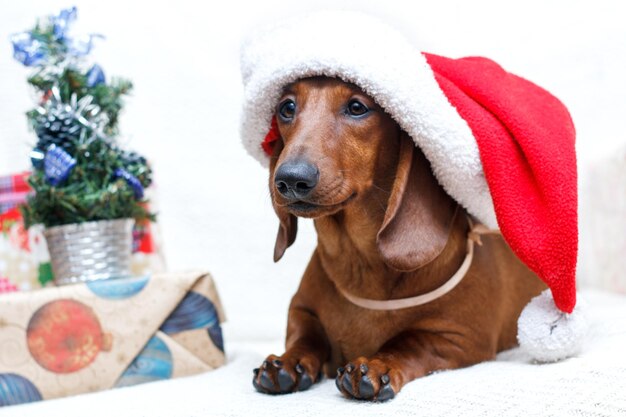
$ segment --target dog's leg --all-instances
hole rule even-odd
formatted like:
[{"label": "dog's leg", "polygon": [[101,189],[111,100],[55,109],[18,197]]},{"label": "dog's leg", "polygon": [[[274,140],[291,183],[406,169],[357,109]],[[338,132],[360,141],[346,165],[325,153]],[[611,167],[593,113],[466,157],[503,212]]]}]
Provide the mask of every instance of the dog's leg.
[{"label": "dog's leg", "polygon": [[467,365],[491,358],[495,353],[484,352],[484,357],[469,357],[477,355],[477,350],[469,345],[467,349],[455,339],[457,335],[447,337],[434,333],[419,331],[408,331],[398,335],[389,341],[371,358],[360,357],[337,370],[336,386],[342,394],[348,398],[373,401],[385,401],[394,397],[406,383],[441,369],[452,369]]},{"label": "dog's leg", "polygon": [[282,394],[306,390],[314,383],[318,382],[321,377],[321,368],[328,356],[330,350],[327,337],[319,320],[312,312],[292,305],[289,311],[286,351],[282,356],[269,355],[260,368],[254,370],[253,386],[260,392],[270,394]]}]

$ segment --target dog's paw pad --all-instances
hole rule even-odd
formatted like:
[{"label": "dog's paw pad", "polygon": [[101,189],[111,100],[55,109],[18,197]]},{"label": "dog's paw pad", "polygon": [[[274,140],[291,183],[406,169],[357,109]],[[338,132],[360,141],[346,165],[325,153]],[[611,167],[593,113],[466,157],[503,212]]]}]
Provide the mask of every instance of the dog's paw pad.
[{"label": "dog's paw pad", "polygon": [[375,394],[375,390],[371,380],[370,379],[367,375],[363,375],[359,383],[359,390],[361,398],[368,399],[373,398]]}]

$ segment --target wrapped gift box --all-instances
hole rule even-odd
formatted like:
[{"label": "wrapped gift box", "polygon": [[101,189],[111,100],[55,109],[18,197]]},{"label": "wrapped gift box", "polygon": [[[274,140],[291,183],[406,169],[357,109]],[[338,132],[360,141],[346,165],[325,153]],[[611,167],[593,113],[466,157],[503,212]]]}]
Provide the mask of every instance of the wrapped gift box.
[{"label": "wrapped gift box", "polygon": [[21,173],[5,176],[0,176],[0,213],[3,213],[15,207],[24,202],[28,194],[31,190],[27,182],[27,179],[30,173],[26,171]]},{"label": "wrapped gift box", "polygon": [[146,275],[131,278],[107,280],[0,295],[0,405],[11,405],[189,375],[213,370],[225,362],[223,342],[220,324],[225,318],[216,288],[210,275],[202,272]]},{"label": "wrapped gift box", "polygon": [[592,286],[615,292],[626,294],[626,255],[626,145],[588,164],[582,172],[580,199],[580,247],[578,284]]}]

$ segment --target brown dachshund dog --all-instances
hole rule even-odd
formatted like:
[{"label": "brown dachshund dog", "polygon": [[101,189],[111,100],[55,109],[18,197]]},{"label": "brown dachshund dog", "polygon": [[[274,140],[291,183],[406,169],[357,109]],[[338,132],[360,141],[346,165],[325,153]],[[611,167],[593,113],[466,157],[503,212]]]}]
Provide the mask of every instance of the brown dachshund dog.
[{"label": "brown dachshund dog", "polygon": [[280,356],[270,355],[254,373],[253,384],[258,391],[270,394],[281,394],[307,389],[321,378],[322,369],[328,377],[335,377],[338,389],[348,398],[379,401],[392,399],[407,382],[439,370],[459,368],[494,358],[497,352],[516,346],[517,317],[531,298],[546,287],[514,254],[499,235],[483,236],[481,246],[476,247],[472,264],[462,281],[444,296],[420,306],[388,311],[373,310],[355,305],[341,293],[376,300],[400,299],[427,293],[441,286],[458,270],[466,255],[470,221],[465,211],[443,190],[434,177],[427,159],[390,116],[356,86],[332,78],[314,77],[293,83],[285,89],[275,112],[281,139],[276,143],[270,167],[270,186],[273,204],[280,221],[274,256],[277,262],[296,237],[297,217],[313,218],[318,236],[318,244],[289,308],[285,354]]}]

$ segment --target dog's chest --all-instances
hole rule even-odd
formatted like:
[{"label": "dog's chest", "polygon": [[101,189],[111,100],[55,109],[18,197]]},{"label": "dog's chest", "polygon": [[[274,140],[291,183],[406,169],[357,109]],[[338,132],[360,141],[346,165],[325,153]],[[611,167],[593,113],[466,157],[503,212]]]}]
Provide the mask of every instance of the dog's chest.
[{"label": "dog's chest", "polygon": [[401,274],[391,271],[380,257],[374,242],[356,242],[344,233],[331,241],[327,239],[320,243],[319,251],[321,264],[326,276],[333,282],[335,286],[356,295],[368,298],[378,298],[389,296],[394,281]]},{"label": "dog's chest", "polygon": [[380,350],[385,343],[404,330],[415,325],[415,315],[398,312],[386,312],[367,310],[337,299],[334,306],[320,313],[320,318],[331,346],[330,366],[335,368],[361,356],[370,357]]},{"label": "dog's chest", "polygon": [[413,326],[416,320],[415,312],[398,311],[388,312],[364,309],[353,304],[340,294],[337,289],[365,298],[378,299],[387,299],[391,297],[395,281],[401,279],[402,273],[390,269],[381,258],[376,245],[374,232],[361,229],[364,235],[360,237],[352,228],[340,227],[336,223],[315,221],[320,237],[317,253],[324,273],[317,278],[323,281],[329,280],[328,287],[322,282],[318,283],[324,290],[325,297],[318,301],[317,311],[332,347],[331,363],[350,360],[360,356],[370,356],[377,352],[383,344],[403,329]]},{"label": "dog's chest", "polygon": [[[416,319],[415,311],[410,312],[406,311],[376,311],[362,308],[353,304],[336,291],[332,291],[333,295],[318,311],[319,317],[330,341],[333,352],[332,357],[339,361],[350,360],[360,356],[370,356],[379,350],[383,344],[404,329],[415,325]],[[322,260],[327,277],[332,281],[334,287],[365,298],[381,299],[388,298],[392,280],[398,279],[399,274],[392,272],[382,265],[371,264],[357,257],[346,256],[339,258]]]}]

